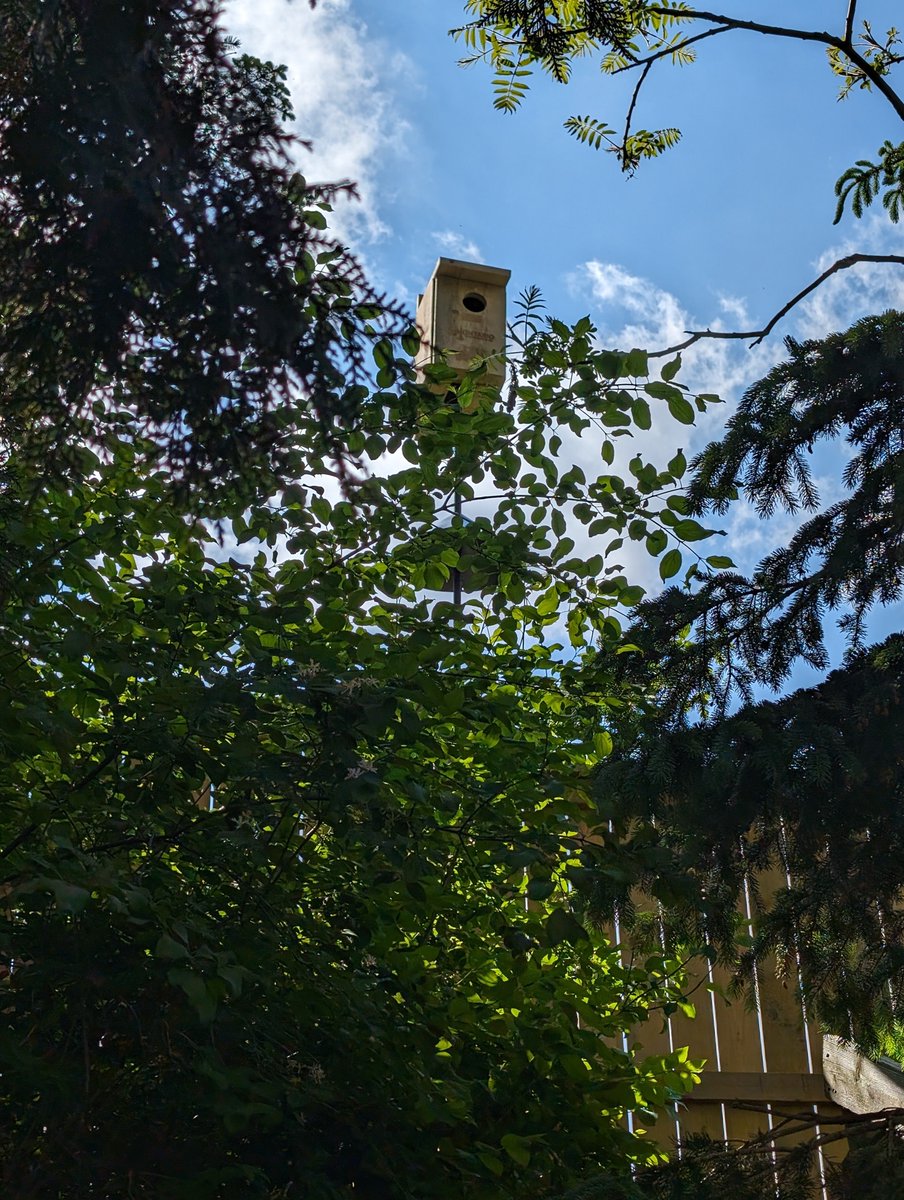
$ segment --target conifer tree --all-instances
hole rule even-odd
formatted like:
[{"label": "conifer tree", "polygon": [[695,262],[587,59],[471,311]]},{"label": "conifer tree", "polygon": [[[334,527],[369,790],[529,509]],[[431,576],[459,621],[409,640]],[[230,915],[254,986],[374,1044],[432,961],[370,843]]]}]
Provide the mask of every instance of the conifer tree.
[{"label": "conifer tree", "polygon": [[236,487],[263,467],[279,471],[292,437],[292,414],[311,405],[329,431],[342,425],[360,402],[370,347],[386,331],[403,333],[408,321],[371,290],[352,255],[327,233],[325,215],[335,188],[310,188],[291,164],[292,140],[283,126],[290,110],[283,70],[236,53],[223,32],[218,0],[58,0],[0,0],[0,411],[6,428],[45,468],[76,469],[65,450],[74,440],[102,447],[103,418],[115,417],[170,473],[194,489]]}]

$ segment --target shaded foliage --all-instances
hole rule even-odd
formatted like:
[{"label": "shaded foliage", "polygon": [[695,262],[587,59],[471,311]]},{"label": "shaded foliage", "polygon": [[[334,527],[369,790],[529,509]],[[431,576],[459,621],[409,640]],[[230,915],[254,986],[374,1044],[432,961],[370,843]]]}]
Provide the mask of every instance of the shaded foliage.
[{"label": "shaded foliage", "polygon": [[[790,987],[796,988],[799,958],[812,1011],[833,1030],[878,1050],[901,1022],[904,967],[901,858],[904,854],[902,708],[904,693],[904,638],[899,635],[854,660],[815,688],[800,690],[779,701],[751,705],[715,724],[654,735],[642,730],[633,749],[626,747],[598,771],[595,796],[602,815],[610,818],[621,864],[593,873],[586,890],[588,905],[602,916],[617,907],[626,926],[634,923],[630,892],[637,887],[662,902],[664,923],[676,941],[733,963],[748,932],[737,911],[745,880],[750,879],[756,915],[753,946],[743,954],[742,969],[774,952]],[[771,866],[790,876],[790,886],[759,895],[756,874]],[[584,855],[592,864],[592,847]]]},{"label": "shaded foliage", "polygon": [[[833,1031],[872,1051],[900,1052],[904,926],[901,922],[901,691],[904,680],[904,644],[898,635],[869,651],[857,650],[868,610],[901,597],[904,538],[902,316],[889,311],[820,341],[789,343],[789,358],[748,390],[722,438],[699,455],[687,499],[690,510],[726,512],[741,490],[763,516],[819,510],[808,455],[820,439],[844,438],[852,450],[844,474],[846,496],[803,522],[788,544],[766,557],[749,579],[734,570],[701,573],[694,591],[672,589],[641,607],[628,635],[646,654],[625,658],[625,676],[649,687],[647,706],[620,723],[622,752],[599,770],[596,799],[624,861],[588,874],[589,905],[601,915],[618,907],[626,927],[637,920],[630,894],[636,886],[660,902],[665,925],[676,942],[729,964],[740,961],[741,978],[749,978],[756,960],[779,970],[794,989],[800,964],[811,1011]],[[780,687],[797,659],[825,667],[824,620],[834,609],[853,646],[848,662],[820,685],[772,702],[752,702],[756,686]],[[756,910],[753,944],[741,910],[746,881]],[[771,869],[774,881],[760,897],[759,880]],[[748,703],[731,713],[737,695]]]},{"label": "shaded foliage", "polygon": [[733,1200],[816,1200],[822,1193],[812,1168],[813,1149],[804,1144],[776,1158],[766,1143],[756,1148],[729,1146],[700,1135],[686,1140],[680,1155],[673,1156],[669,1162],[641,1169],[627,1182],[614,1176],[600,1175],[566,1194],[559,1200],[723,1200],[727,1195]]},{"label": "shaded foliage", "polygon": [[726,1145],[699,1135],[686,1140],[680,1153],[667,1163],[641,1169],[628,1181],[602,1174],[569,1192],[560,1200],[723,1200],[727,1196],[734,1200],[818,1200],[827,1194],[830,1200],[882,1200],[899,1192],[904,1178],[904,1149],[893,1118],[882,1131],[863,1132],[854,1123],[847,1131],[851,1142],[842,1162],[825,1163],[826,1193],[822,1187],[814,1141],[805,1141],[775,1153],[766,1139],[754,1145]]},{"label": "shaded foliage", "polygon": [[[478,370],[459,384],[442,364],[429,369],[433,393],[405,387],[368,396],[348,434],[351,452],[374,462],[390,452],[396,465],[358,481],[353,503],[339,494],[316,413],[303,418],[290,483],[245,505],[220,503],[206,523],[179,505],[145,445],[107,430],[103,457],[77,447],[79,469],[36,490],[30,459],[8,464],[2,531],[13,562],[0,604],[0,964],[0,1157],[7,1187],[19,1197],[274,1197],[294,1190],[314,1200],[553,1195],[604,1169],[624,1176],[653,1152],[624,1125],[625,1111],[656,1109],[691,1088],[696,1072],[685,1051],[645,1058],[622,1048],[621,1033],[675,1000],[683,980],[663,954],[647,968],[629,965],[573,908],[570,887],[594,759],[605,750],[610,712],[632,698],[611,669],[624,639],[612,609],[637,602],[641,591],[624,576],[574,556],[557,526],[564,504],[586,525],[604,515],[614,533],[635,522],[654,530],[679,478],[641,463],[636,488],[585,477],[567,461],[566,441],[593,421],[623,435],[646,403],[637,359],[591,351],[592,325],[534,327],[505,412]],[[456,568],[467,570],[472,589],[463,612],[436,595]],[[466,510],[492,496],[492,516],[455,516],[455,492]],[[599,641],[610,647],[610,669],[602,670]]]},{"label": "shaded foliage", "polygon": [[904,1193],[904,1152],[899,1129],[895,1131],[890,1130],[853,1144],[849,1153],[841,1167],[832,1174],[830,1193],[831,1200],[884,1200],[888,1197]]},{"label": "shaded foliage", "polygon": [[233,59],[222,33],[217,0],[53,0],[2,0],[0,18],[0,399],[5,421],[36,455],[63,452],[73,436],[96,445],[101,412],[111,413],[172,471],[191,485],[233,485],[241,469],[263,463],[280,470],[296,409],[312,404],[328,429],[348,418],[359,401],[374,317],[402,332],[407,322],[370,290],[355,260],[326,231],[324,212],[335,189],[309,188],[289,163],[288,100],[281,70],[246,57]]}]

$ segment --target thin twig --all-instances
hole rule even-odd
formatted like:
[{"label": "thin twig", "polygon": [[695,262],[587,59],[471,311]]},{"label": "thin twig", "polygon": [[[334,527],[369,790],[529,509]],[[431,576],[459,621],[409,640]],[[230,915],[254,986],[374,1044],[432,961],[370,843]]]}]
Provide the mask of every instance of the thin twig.
[{"label": "thin twig", "polygon": [[663,58],[668,57],[693,44],[731,30],[731,26],[720,26],[692,36],[679,43],[671,45],[644,57],[633,59],[610,73],[614,76],[641,67],[646,67]]},{"label": "thin twig", "polygon": [[32,822],[18,833],[8,845],[0,850],[0,859],[4,858],[11,854],[33,835],[40,827],[40,822]]},{"label": "thin twig", "polygon": [[626,117],[621,156],[623,170],[627,169],[626,148],[630,133],[630,127],[640,91],[648,75],[652,65],[652,57],[644,66],[634,88]]},{"label": "thin twig", "polygon": [[688,9],[678,9],[662,6],[651,6],[648,11],[655,15],[674,17],[679,15],[682,20],[697,20],[741,30],[797,40],[814,41],[832,45],[838,44],[841,39],[825,30],[812,30],[781,26],[743,19],[706,10]]},{"label": "thin twig", "polygon": [[860,263],[892,263],[904,266],[904,255],[884,254],[853,253],[839,259],[793,297],[760,329],[744,331],[718,331],[709,330],[687,331],[688,337],[682,342],[648,354],[649,359],[670,356],[704,339],[737,340],[751,340],[751,349],[760,344],[793,308],[834,274]]}]

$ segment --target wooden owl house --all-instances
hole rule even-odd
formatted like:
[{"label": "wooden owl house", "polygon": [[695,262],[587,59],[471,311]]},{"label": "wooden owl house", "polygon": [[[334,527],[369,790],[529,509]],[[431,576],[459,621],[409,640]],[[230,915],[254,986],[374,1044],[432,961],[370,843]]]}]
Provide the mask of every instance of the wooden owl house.
[{"label": "wooden owl house", "polygon": [[421,346],[414,363],[423,381],[423,368],[429,363],[443,361],[461,375],[478,359],[491,359],[485,381],[488,386],[500,389],[504,381],[504,364],[502,358],[506,341],[506,286],[510,276],[510,270],[440,257],[422,295],[418,299],[416,322],[421,335]]}]

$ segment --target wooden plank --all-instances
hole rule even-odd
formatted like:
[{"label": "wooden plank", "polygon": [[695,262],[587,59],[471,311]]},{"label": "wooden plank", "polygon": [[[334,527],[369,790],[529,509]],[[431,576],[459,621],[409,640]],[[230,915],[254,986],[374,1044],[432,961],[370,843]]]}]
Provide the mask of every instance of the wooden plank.
[{"label": "wooden plank", "polygon": [[[825,1135],[837,1132],[838,1126],[832,1124],[832,1118],[843,1119],[849,1111],[830,1102],[819,1105],[820,1116],[827,1122],[820,1127]],[[847,1155],[849,1148],[849,1144],[846,1138],[829,1143],[823,1147],[823,1154],[828,1163],[840,1163]]]},{"label": "wooden plank", "polygon": [[[720,1072],[750,1072],[762,1066],[762,1056],[757,1014],[746,1006],[742,998],[731,1000],[715,993],[709,1009],[711,1025],[710,1040],[714,1049],[718,1045],[718,1056],[713,1055],[713,1066],[718,1062]],[[764,1129],[767,1118],[761,1114],[724,1105],[721,1109],[720,1118],[724,1117],[723,1136],[727,1135],[729,1143],[744,1142]],[[732,972],[723,966],[715,965],[707,970],[708,979],[723,992],[727,992],[732,981]],[[688,1099],[688,1129],[694,1118],[689,1115],[697,1103],[691,1095]],[[705,1071],[701,1079],[706,1080],[712,1072]],[[691,1059],[696,1048],[691,1040]],[[701,1105],[708,1103],[699,1092]]]},{"label": "wooden plank", "polygon": [[[784,981],[776,976],[774,964],[767,961],[758,966],[758,994],[761,1014],[767,1071],[809,1073],[810,1061],[803,1011],[796,981]],[[813,1063],[814,1071],[819,1071],[819,1063]]]},{"label": "wooden plank", "polygon": [[804,1012],[807,1023],[810,1058],[810,1069],[814,1071],[823,1071],[823,1035],[817,1022],[811,1021],[805,1007]]},{"label": "wooden plank", "polygon": [[[749,1007],[749,1001],[744,997],[726,998],[716,994],[714,1006],[721,1067],[722,1071],[749,1071],[763,1068],[758,1019],[756,1012]],[[714,984],[727,992],[732,981],[732,972],[726,968],[716,965],[712,971]]]},{"label": "wooden plank", "polygon": [[722,1104],[702,1101],[697,1094],[696,1088],[692,1102],[686,1102],[678,1108],[679,1142],[683,1145],[687,1138],[697,1135],[705,1135],[713,1141],[722,1142],[725,1136]]},{"label": "wooden plank", "polygon": [[[811,1068],[802,1001],[799,992],[796,958],[790,966],[788,975],[781,979],[777,971],[778,963],[774,958],[769,958],[757,966],[757,990],[760,1009],[767,1071],[794,1072],[809,1072]],[[758,873],[757,882],[761,906],[767,909],[771,907],[774,896],[787,889],[787,878],[783,867],[774,867]],[[813,1062],[812,1069],[817,1072],[822,1068]]]},{"label": "wooden plank", "polygon": [[747,1141],[768,1129],[769,1125],[767,1113],[738,1108],[725,1104],[725,1120],[729,1143],[736,1145]]},{"label": "wooden plank", "polygon": [[707,987],[709,980],[709,962],[703,957],[691,960],[687,967],[691,994],[689,998],[694,1005],[696,1016],[692,1019],[681,1013],[673,1014],[671,1018],[671,1031],[674,1048],[688,1047],[690,1060],[699,1063],[703,1061],[706,1073],[718,1069],[720,1062],[717,1046],[712,997]]},{"label": "wooden plank", "polygon": [[754,1103],[789,1103],[806,1106],[826,1100],[825,1081],[822,1075],[816,1073],[741,1071],[707,1071],[703,1075],[700,1083],[685,1100],[708,1102],[716,1101],[725,1102],[738,1101]]},{"label": "wooden plank", "polygon": [[655,1121],[645,1121],[638,1113],[634,1113],[635,1131],[642,1134],[650,1141],[670,1156],[675,1152],[677,1139],[677,1128],[674,1105],[659,1113]]},{"label": "wooden plank", "polygon": [[[756,985],[759,1013],[744,996],[729,1000],[716,995],[711,998],[705,988],[708,980],[727,991],[732,980],[732,971],[721,966],[710,969],[706,959],[698,959],[687,967],[697,1014],[696,1021],[676,1013],[668,1020],[650,1022],[629,1034],[630,1045],[642,1054],[658,1054],[687,1045],[692,1060],[707,1060],[701,1084],[689,1094],[677,1112],[677,1128],[671,1112],[663,1113],[647,1130],[648,1137],[668,1152],[677,1141],[697,1133],[738,1144],[770,1130],[770,1114],[778,1124],[785,1115],[797,1113],[823,1115],[828,1122],[841,1110],[828,1099],[823,1071],[822,1038],[818,1031],[809,1026],[797,984],[796,967],[784,981],[768,963],[758,966]],[[788,881],[780,865],[759,876],[757,907],[765,911]],[[816,1136],[816,1120],[812,1126],[778,1139],[784,1147]],[[826,1147],[826,1158],[837,1161],[846,1154],[846,1142],[840,1141]],[[749,921],[753,916],[749,898],[742,911]],[[653,908],[656,902],[635,896],[637,902]],[[822,1132],[832,1132],[830,1122]]]},{"label": "wooden plank", "polygon": [[670,1053],[672,1044],[670,1036],[669,1019],[655,1015],[641,1025],[630,1031],[628,1039],[629,1045],[643,1056],[663,1055]]}]

